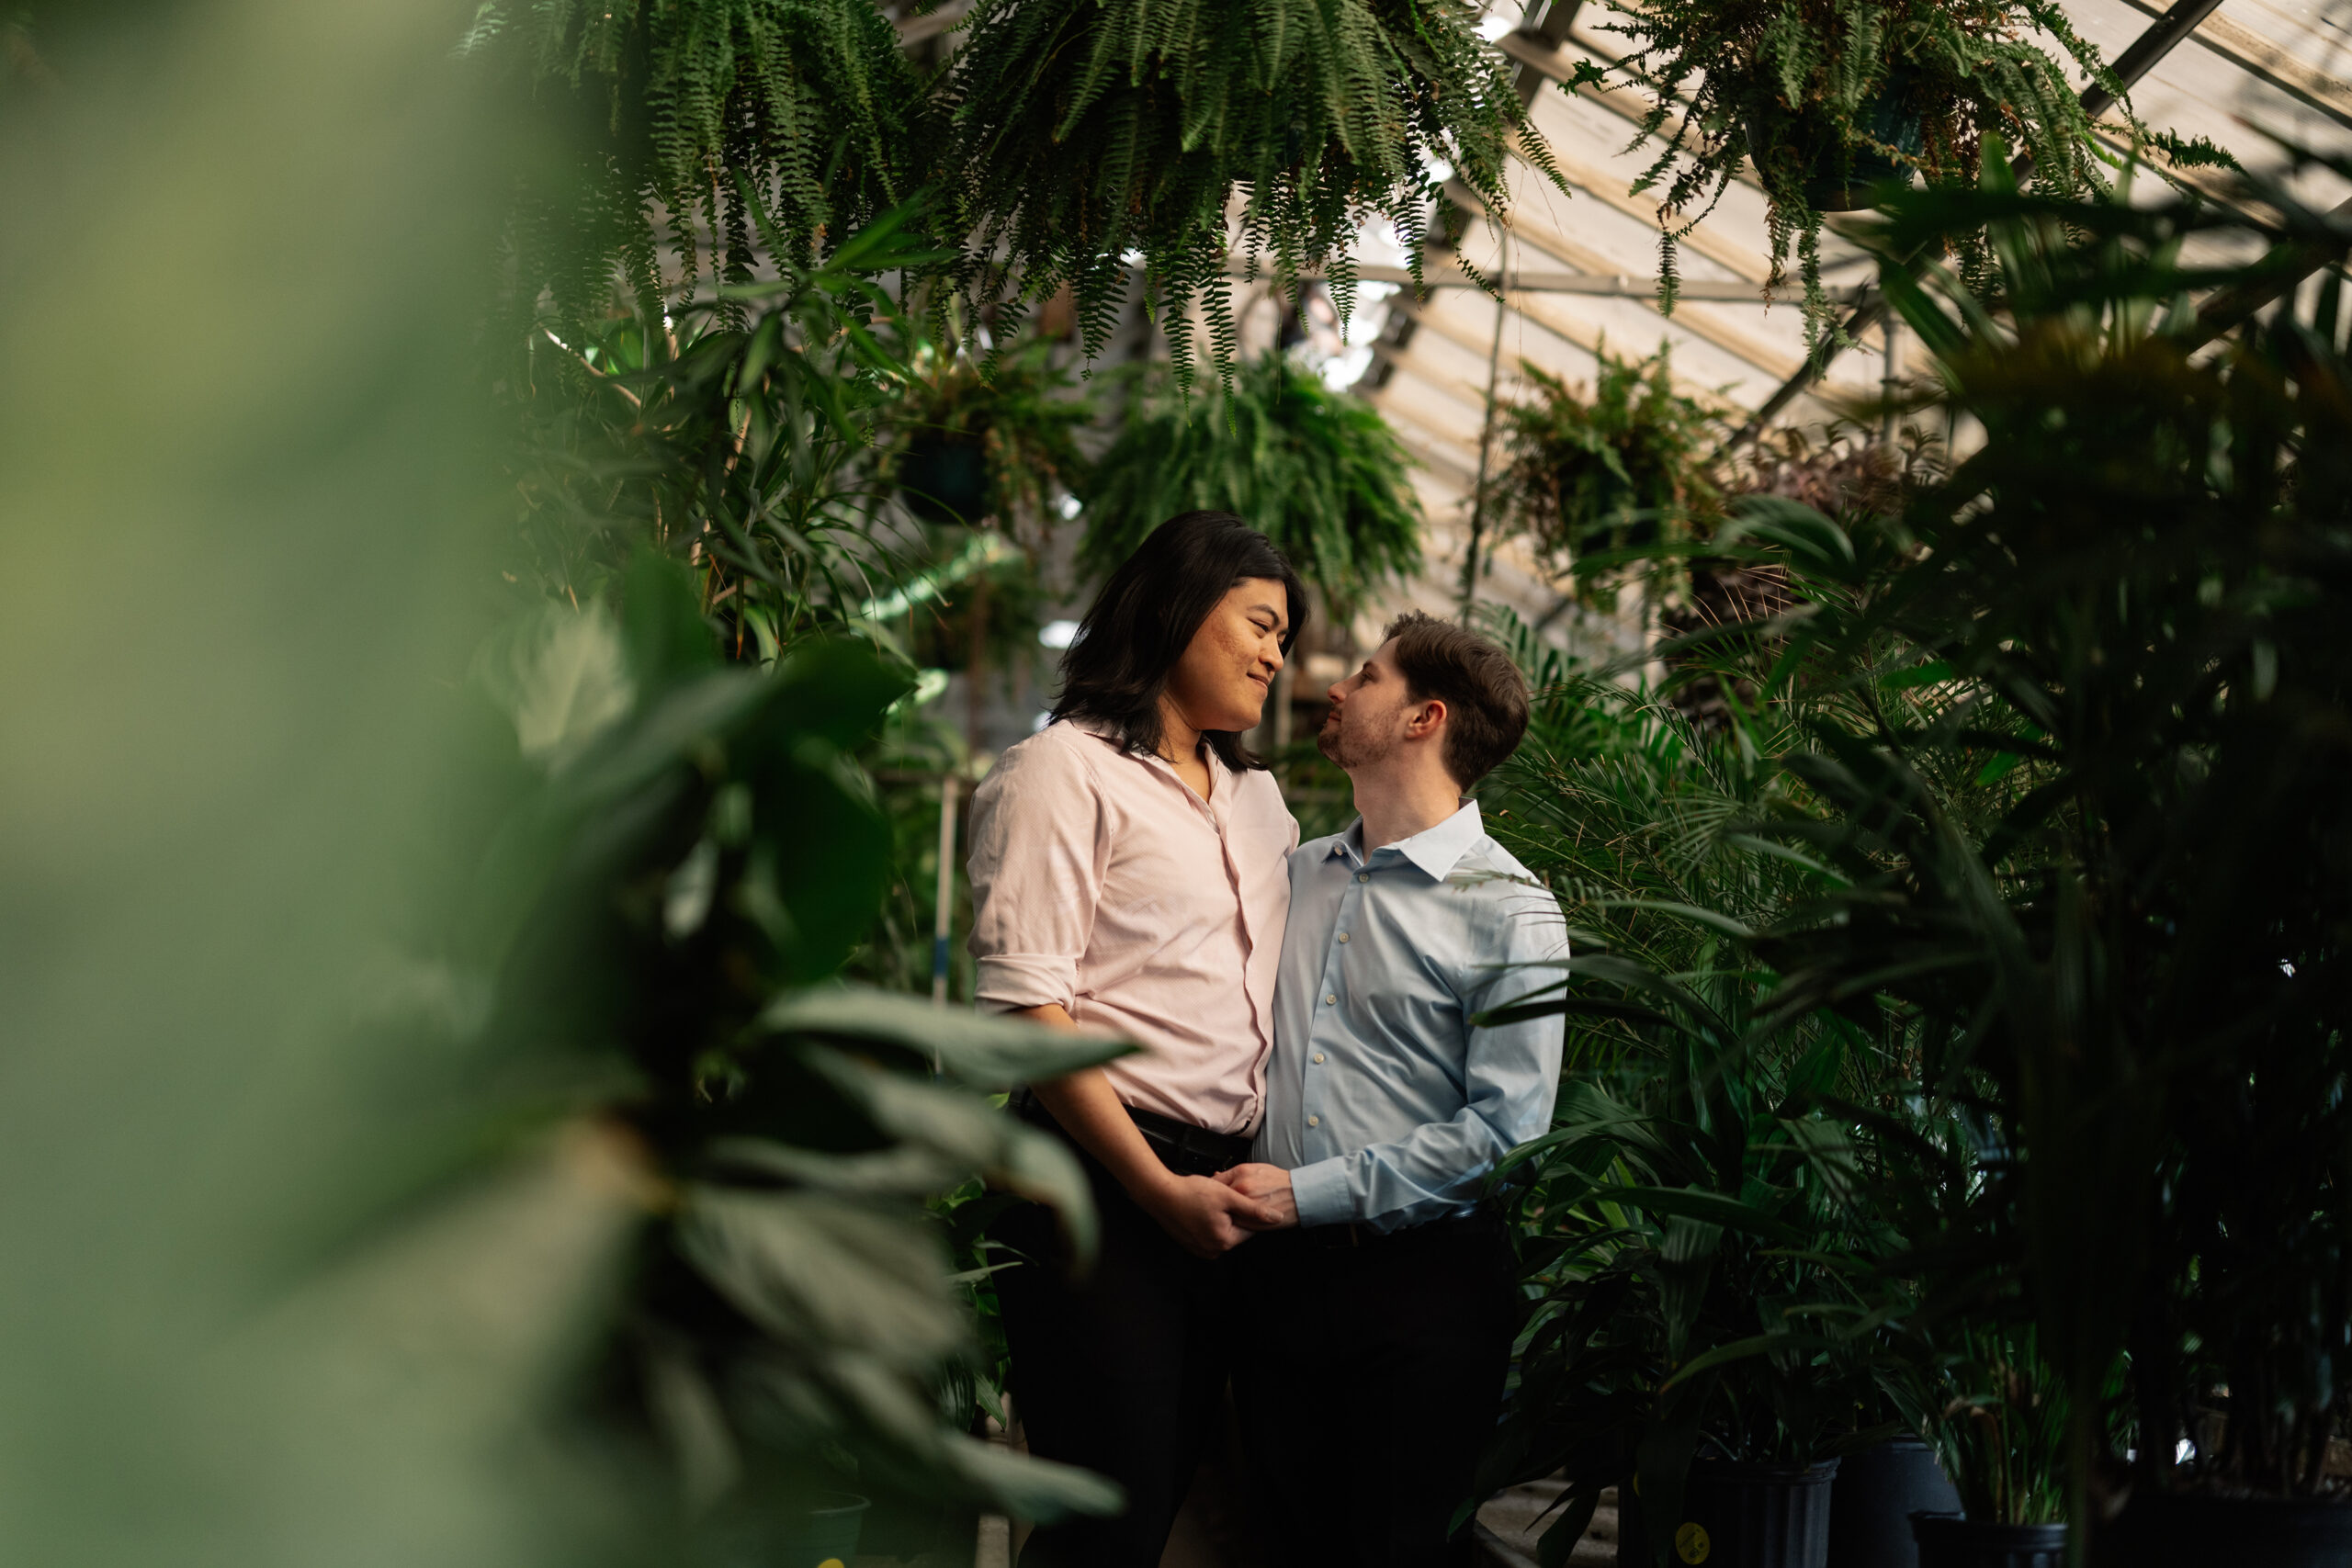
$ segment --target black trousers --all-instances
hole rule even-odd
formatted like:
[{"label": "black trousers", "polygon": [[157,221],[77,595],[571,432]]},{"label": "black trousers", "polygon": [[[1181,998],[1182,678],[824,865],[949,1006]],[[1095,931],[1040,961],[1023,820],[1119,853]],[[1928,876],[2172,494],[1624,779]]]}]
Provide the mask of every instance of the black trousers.
[{"label": "black trousers", "polygon": [[1260,1486],[1273,1559],[1288,1567],[1427,1568],[1472,1560],[1468,1528],[1449,1541],[1451,1518],[1471,1492],[1476,1466],[1496,1428],[1519,1312],[1511,1258],[1499,1222],[1479,1216],[1439,1222],[1340,1248],[1321,1244],[1322,1231],[1277,1232],[1249,1240],[1233,1254],[1240,1323],[1236,1340],[1235,1389],[1251,1471]]},{"label": "black trousers", "polygon": [[1075,1280],[1067,1273],[1052,1213],[1036,1204],[1021,1204],[998,1219],[990,1235],[1030,1260],[995,1275],[1010,1359],[1012,1393],[1031,1454],[1085,1467],[1109,1476],[1127,1491],[1128,1507],[1117,1518],[1072,1518],[1037,1528],[1022,1551],[1023,1568],[1155,1568],[1222,1405],[1231,1321],[1230,1259],[1204,1260],[1188,1254],[1130,1199],[1108,1171],[1072,1145],[1090,1178],[1101,1227],[1101,1250],[1091,1273]]}]

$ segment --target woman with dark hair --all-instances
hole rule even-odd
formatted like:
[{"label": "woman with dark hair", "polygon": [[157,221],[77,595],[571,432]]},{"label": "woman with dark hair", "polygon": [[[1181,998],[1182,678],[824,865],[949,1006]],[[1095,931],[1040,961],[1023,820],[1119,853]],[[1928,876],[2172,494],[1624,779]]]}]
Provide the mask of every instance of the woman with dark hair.
[{"label": "woman with dark hair", "polygon": [[1009,1210],[991,1233],[1024,1260],[995,1276],[1012,1360],[1012,1390],[1032,1453],[1105,1472],[1125,1488],[1128,1507],[1118,1518],[1069,1520],[1037,1530],[1023,1561],[1068,1568],[1155,1568],[1217,1407],[1224,1373],[1225,1253],[1273,1216],[1263,1204],[1211,1178],[1247,1157],[1262,1107],[1273,985],[1290,895],[1284,863],[1298,831],[1270,773],[1241,748],[1307,615],[1302,584],[1265,537],[1228,513],[1193,512],[1165,522],[1105,583],[1063,660],[1064,687],[1046,729],[1004,752],[975,794],[971,865],[978,1002],[1055,1027],[1100,1029],[1136,1042],[1142,1052],[1017,1095],[1015,1111],[1069,1141],[1088,1173],[1101,1221],[1100,1257],[1083,1279],[1070,1276],[1051,1214],[1033,1203]]}]

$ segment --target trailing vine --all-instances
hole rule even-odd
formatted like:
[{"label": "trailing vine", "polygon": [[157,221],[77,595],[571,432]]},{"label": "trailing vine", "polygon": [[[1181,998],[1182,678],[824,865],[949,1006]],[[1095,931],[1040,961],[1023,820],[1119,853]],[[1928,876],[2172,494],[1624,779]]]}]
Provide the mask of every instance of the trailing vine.
[{"label": "trailing vine", "polygon": [[1513,146],[1556,182],[1559,177],[1498,60],[1472,31],[1473,11],[1459,0],[978,0],[952,74],[958,188],[992,267],[981,286],[1035,301],[1069,285],[1089,355],[1100,351],[1116,323],[1136,263],[1184,387],[1196,361],[1193,309],[1205,316],[1209,355],[1223,380],[1230,380],[1237,339],[1227,266],[1235,242],[1285,279],[1325,267],[1342,314],[1353,304],[1347,250],[1360,223],[1377,214],[1392,223],[1419,277],[1426,209],[1443,182],[1431,171],[1444,164],[1498,214],[1506,208],[1505,163]]}]

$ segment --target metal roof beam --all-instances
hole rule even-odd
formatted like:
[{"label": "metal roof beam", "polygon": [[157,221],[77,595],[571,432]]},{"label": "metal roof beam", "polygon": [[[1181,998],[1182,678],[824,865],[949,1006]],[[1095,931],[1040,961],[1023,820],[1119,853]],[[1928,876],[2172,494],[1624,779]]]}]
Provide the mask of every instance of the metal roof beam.
[{"label": "metal roof beam", "polygon": [[[1683,330],[1712,344],[1766,374],[1783,377],[1792,374],[1800,363],[1792,356],[1703,314],[1668,315],[1653,296],[1648,307]],[[1498,220],[1516,239],[1578,269],[1599,276],[1611,276],[1610,258],[1528,219],[1523,209],[1517,215]],[[1480,210],[1477,195],[1458,179],[1447,181],[1446,196],[1466,210]]]},{"label": "metal roof beam", "polygon": [[[1655,301],[1660,280],[1647,276],[1510,268],[1483,283],[1452,265],[1425,265],[1421,283],[1426,289],[1473,288],[1489,292],[1489,281],[1510,292],[1551,293]],[[1712,303],[1760,305],[1771,303],[1753,283],[1684,279],[1678,286],[1681,299]],[[1385,283],[1411,288],[1413,280],[1408,268],[1362,262],[1355,266],[1356,281]],[[1830,288],[1830,298],[1841,304],[1860,303],[1869,286]],[[1238,261],[1227,267],[1228,274],[1238,278],[1252,276],[1250,269]],[[1329,282],[1328,271],[1300,274],[1300,282]],[[1262,279],[1270,275],[1261,265],[1253,275]],[[1521,233],[1532,245],[1541,243]]]},{"label": "metal roof beam", "polygon": [[[2201,47],[2342,125],[2352,128],[2352,84],[2309,66],[2286,51],[2226,17],[2215,15],[2194,31],[2195,41]],[[2149,17],[2165,15],[2149,0],[2124,0]]]}]

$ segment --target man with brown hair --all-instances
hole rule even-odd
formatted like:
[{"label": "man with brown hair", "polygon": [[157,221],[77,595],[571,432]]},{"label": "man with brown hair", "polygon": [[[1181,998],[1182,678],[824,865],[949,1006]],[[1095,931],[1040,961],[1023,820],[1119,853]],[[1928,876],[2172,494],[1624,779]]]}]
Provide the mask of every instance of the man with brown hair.
[{"label": "man with brown hair", "polygon": [[1508,655],[1490,640],[1421,614],[1405,615],[1360,671],[1335,685],[1318,746],[1350,775],[1360,819],[1344,832],[1301,845],[1290,861],[1292,900],[1274,998],[1275,1037],[1253,1160],[1218,1178],[1273,1209],[1281,1224],[1236,1251],[1247,1302],[1235,1390],[1280,1562],[1421,1567],[1448,1562],[1450,1526],[1497,1418],[1518,1313],[1511,1257],[1498,1220],[1476,1203],[1481,1181],[1505,1151],[1546,1131],[1556,1089],[1565,1025],[1559,1016],[1479,1027],[1471,1019],[1554,982],[1567,948],[1558,903],[1490,837],[1466,791],[1515,750],[1528,721],[1528,689]]}]

